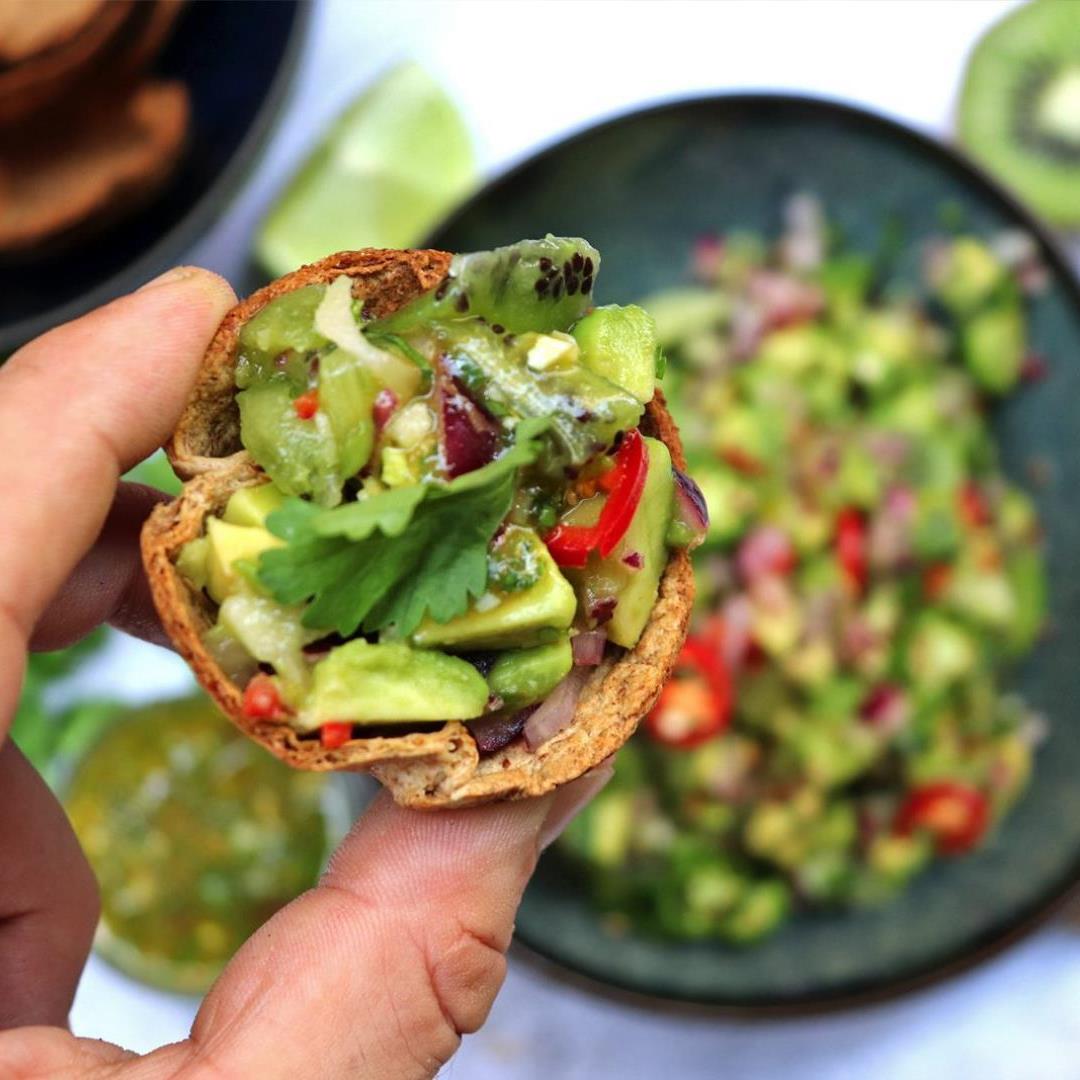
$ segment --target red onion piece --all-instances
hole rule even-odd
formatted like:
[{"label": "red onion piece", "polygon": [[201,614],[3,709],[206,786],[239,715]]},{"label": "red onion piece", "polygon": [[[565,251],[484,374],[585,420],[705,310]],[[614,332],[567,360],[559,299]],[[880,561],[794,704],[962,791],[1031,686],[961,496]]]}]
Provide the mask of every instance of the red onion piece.
[{"label": "red onion piece", "polygon": [[797,324],[814,318],[824,309],[825,295],[819,286],[778,271],[764,269],[753,272],[748,283],[748,296],[762,314],[763,329],[769,330]]},{"label": "red onion piece", "polygon": [[601,662],[607,638],[606,632],[602,630],[592,630],[578,633],[571,640],[574,664],[580,666],[596,666]]},{"label": "red onion piece", "polygon": [[524,728],[524,738],[529,749],[534,750],[565,728],[573,719],[578,699],[584,685],[591,673],[587,668],[575,667],[555,688],[552,692],[527,719]]},{"label": "red onion piece", "polygon": [[467,725],[476,742],[478,750],[481,754],[490,754],[502,749],[520,735],[528,719],[536,710],[537,706],[530,706],[511,714],[496,714],[469,721]]},{"label": "red onion piece", "polygon": [[763,525],[752,530],[741,543],[736,554],[736,566],[743,579],[752,583],[770,575],[785,575],[793,571],[796,561],[796,552],[787,534],[775,526]]},{"label": "red onion piece", "polygon": [[481,467],[494,459],[499,447],[499,427],[461,388],[452,378],[444,378],[440,385],[440,412],[443,461],[448,475],[453,478]]},{"label": "red onion piece", "polygon": [[860,717],[866,724],[885,735],[893,735],[905,726],[909,717],[909,710],[907,698],[902,689],[892,684],[879,684],[871,690],[860,706]]},{"label": "red onion piece", "polygon": [[675,483],[675,513],[678,520],[692,530],[699,540],[704,537],[709,525],[709,516],[707,504],[703,494],[694,480],[681,470],[673,468]]},{"label": "red onion piece", "polygon": [[377,431],[382,431],[399,405],[399,400],[397,394],[389,388],[384,388],[376,395],[373,405],[373,417]]}]

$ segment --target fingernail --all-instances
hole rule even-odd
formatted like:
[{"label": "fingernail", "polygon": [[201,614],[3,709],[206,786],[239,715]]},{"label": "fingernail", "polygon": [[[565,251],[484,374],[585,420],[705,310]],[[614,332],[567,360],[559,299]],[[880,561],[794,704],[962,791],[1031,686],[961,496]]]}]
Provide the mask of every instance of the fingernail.
[{"label": "fingernail", "polygon": [[614,771],[613,761],[609,758],[592,770],[557,791],[551,808],[539,833],[539,847],[542,852],[559,837],[573,818],[610,780]]},{"label": "fingernail", "polygon": [[198,272],[196,268],[188,266],[177,266],[163,273],[139,287],[138,292],[164,285],[171,284],[191,278]]}]

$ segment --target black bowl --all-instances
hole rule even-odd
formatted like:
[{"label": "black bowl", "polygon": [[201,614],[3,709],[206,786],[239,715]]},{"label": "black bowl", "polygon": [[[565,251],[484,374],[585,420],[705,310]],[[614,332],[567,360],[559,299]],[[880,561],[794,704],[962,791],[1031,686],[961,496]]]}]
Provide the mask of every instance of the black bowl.
[{"label": "black bowl", "polygon": [[55,253],[0,266],[0,358],[43,331],[134,288],[176,262],[222,214],[231,198],[241,189],[283,105],[308,25],[311,5],[300,0],[203,0],[185,5],[174,32],[154,66],[155,74],[184,81],[190,91],[192,112],[188,146],[166,188],[136,214]]},{"label": "black bowl", "polygon": [[[1050,361],[1050,376],[1000,409],[995,419],[1005,468],[1024,486],[1032,457],[1051,464],[1048,482],[1035,493],[1047,537],[1053,637],[1038,648],[1016,677],[1019,690],[1052,721],[1051,738],[1039,754],[1032,787],[984,851],[934,868],[891,905],[880,910],[799,916],[757,948],[737,949],[713,942],[672,943],[630,934],[615,938],[591,906],[573,871],[552,852],[543,859],[518,916],[516,937],[534,950],[592,980],[641,994],[754,1011],[827,1006],[895,993],[971,964],[1038,923],[1080,877],[1080,612],[1080,518],[1074,498],[1080,482],[1080,295],[1066,265],[1031,214],[955,152],[896,123],[852,107],[791,96],[718,96],[670,104],[620,117],[552,146],[489,185],[431,238],[431,245],[454,251],[478,250],[545,232],[585,236],[601,250],[600,300],[626,302],[685,279],[690,248],[700,234],[742,227],[774,234],[785,197],[798,190],[814,191],[855,246],[873,249],[884,225],[902,226],[913,240],[941,230],[942,208],[980,234],[1015,225],[1035,236],[1051,273],[1050,287],[1032,306],[1032,347]],[[918,258],[914,243],[905,254],[908,274]]]}]

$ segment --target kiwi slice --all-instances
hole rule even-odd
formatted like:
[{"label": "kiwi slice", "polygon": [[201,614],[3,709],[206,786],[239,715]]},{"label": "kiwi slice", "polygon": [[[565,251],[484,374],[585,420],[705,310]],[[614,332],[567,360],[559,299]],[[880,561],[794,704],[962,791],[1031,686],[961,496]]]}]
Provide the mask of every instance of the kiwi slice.
[{"label": "kiwi slice", "polygon": [[993,26],[977,44],[969,62],[959,102],[959,138],[968,151],[1052,223],[1063,226],[1080,225],[1080,4],[1067,0],[1033,0]]},{"label": "kiwi slice", "polygon": [[509,332],[566,330],[591,307],[593,284],[600,260],[598,251],[581,238],[562,238],[549,235],[541,240],[527,240],[489,251],[454,256],[446,279],[434,290],[422,296],[381,323],[388,331],[403,332],[421,327],[433,321],[446,322],[479,316]]}]

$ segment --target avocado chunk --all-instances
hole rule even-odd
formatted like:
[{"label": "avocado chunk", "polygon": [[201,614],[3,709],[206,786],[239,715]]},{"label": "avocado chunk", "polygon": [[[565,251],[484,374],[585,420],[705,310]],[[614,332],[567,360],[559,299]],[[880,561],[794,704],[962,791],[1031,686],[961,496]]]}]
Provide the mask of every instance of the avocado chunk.
[{"label": "avocado chunk", "polygon": [[280,509],[286,499],[283,493],[270,482],[256,486],[243,488],[232,493],[221,516],[223,521],[229,524],[243,526],[265,527],[266,519],[270,513]]},{"label": "avocado chunk", "polygon": [[909,674],[914,681],[931,692],[941,690],[974,672],[978,662],[978,654],[971,634],[950,620],[932,612],[926,612],[919,619],[907,648],[906,661]]},{"label": "avocado chunk", "polygon": [[474,666],[463,660],[437,652],[420,651],[400,642],[373,644],[359,638],[337,647],[315,666],[313,687],[298,717],[297,727],[308,731],[328,722],[381,723],[472,719],[483,714],[489,697],[488,683]]},{"label": "avocado chunk", "polygon": [[644,405],[654,396],[656,378],[656,354],[658,346],[656,326],[652,316],[644,309],[635,305],[620,306],[611,305],[596,308],[577,323],[571,333],[579,345],[581,364],[633,394]]},{"label": "avocado chunk", "polygon": [[994,394],[1006,394],[1019,379],[1025,348],[1024,322],[1022,314],[1016,305],[1010,304],[987,309],[974,315],[962,328],[962,337],[964,357],[967,367],[981,387]]},{"label": "avocado chunk", "polygon": [[235,565],[240,560],[255,562],[263,551],[282,546],[283,542],[263,527],[237,525],[215,518],[208,518],[207,526],[206,588],[212,598],[220,604],[229,596],[244,590],[244,580]]},{"label": "avocado chunk", "polygon": [[569,638],[565,637],[555,642],[526,649],[508,651],[499,656],[488,675],[488,684],[492,693],[501,699],[505,708],[516,710],[543,700],[568,673],[573,665],[572,649]]},{"label": "avocado chunk", "polygon": [[[593,552],[585,569],[568,571],[586,612],[595,610],[607,600],[615,599],[614,612],[605,627],[609,640],[629,649],[636,645],[656,602],[660,579],[668,560],[666,536],[672,513],[674,486],[670,453],[660,440],[645,438],[648,455],[648,471],[640,502],[624,537],[609,557],[603,558]],[[591,526],[599,515],[600,505],[598,499],[580,502],[565,519],[569,523]]]},{"label": "avocado chunk", "polygon": [[510,591],[490,590],[473,602],[466,613],[440,625],[427,617],[412,635],[412,642],[418,646],[466,650],[479,649],[503,649],[534,646],[558,637],[569,628],[576,611],[577,601],[573,588],[562,574],[538,535],[531,530],[521,529],[521,544],[529,548],[531,566],[538,574],[535,582],[526,588]]},{"label": "avocado chunk", "polygon": [[204,536],[192,540],[183,545],[176,559],[176,567],[179,573],[198,591],[207,587],[207,566],[209,547],[209,540]]}]

